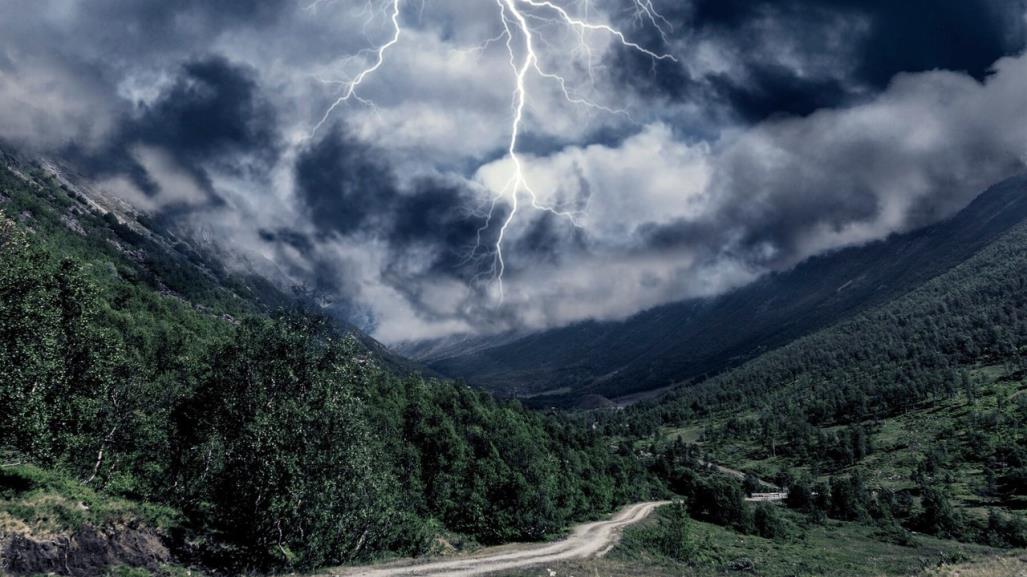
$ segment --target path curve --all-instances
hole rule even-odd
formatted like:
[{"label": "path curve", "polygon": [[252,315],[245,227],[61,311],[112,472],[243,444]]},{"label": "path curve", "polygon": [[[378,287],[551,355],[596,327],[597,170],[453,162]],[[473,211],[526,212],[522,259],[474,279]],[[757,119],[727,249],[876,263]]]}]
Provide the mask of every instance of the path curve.
[{"label": "path curve", "polygon": [[378,566],[343,568],[322,573],[324,577],[468,577],[546,564],[558,561],[593,557],[605,555],[616,544],[623,529],[644,519],[658,507],[671,502],[660,501],[634,504],[626,507],[609,519],[576,526],[569,537],[550,544],[517,546],[513,549],[505,546],[483,551],[471,556],[455,559],[400,566]]}]

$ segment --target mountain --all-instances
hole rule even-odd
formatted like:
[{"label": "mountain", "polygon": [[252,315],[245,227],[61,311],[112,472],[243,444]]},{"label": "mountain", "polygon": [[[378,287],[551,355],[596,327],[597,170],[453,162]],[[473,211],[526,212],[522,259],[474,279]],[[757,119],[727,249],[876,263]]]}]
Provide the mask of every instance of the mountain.
[{"label": "mountain", "polygon": [[[14,149],[0,147],[0,184],[7,186],[7,194],[0,193],[0,207],[4,206],[29,228],[38,228],[46,241],[53,243],[58,232],[63,240],[61,249],[72,248],[76,254],[107,258],[122,272],[167,297],[187,303],[197,311],[230,319],[244,314],[265,313],[294,306],[315,306],[294,291],[289,278],[268,273],[276,269],[268,263],[262,267],[228,251],[223,247],[203,245],[185,231],[178,230],[174,223],[152,218],[104,189],[92,185],[78,173],[73,165],[53,159],[31,157]],[[370,336],[344,320],[335,318],[338,328],[358,341],[384,365],[397,372],[437,376],[433,371],[393,352]],[[36,195],[14,195],[12,191],[27,186],[35,190]]]},{"label": "mountain", "polygon": [[58,574],[73,577],[122,573],[116,565],[151,568],[154,575],[167,575],[163,564],[199,564],[226,575],[289,570],[436,552],[446,536],[484,544],[547,539],[577,520],[592,519],[623,504],[660,495],[664,489],[633,452],[572,418],[532,412],[459,384],[429,379],[397,365],[374,341],[259,278],[233,272],[183,239],[86,185],[54,163],[3,152],[0,156],[0,564],[4,575]]},{"label": "mountain", "polygon": [[[788,486],[790,503],[811,512],[818,507],[801,495],[831,491],[832,498],[819,504],[825,514],[849,519],[902,518],[902,525],[915,531],[1002,546],[1027,547],[1027,382],[1027,222],[1022,221],[960,264],[896,298],[860,312],[696,384],[678,388],[655,401],[639,403],[622,411],[608,412],[607,432],[627,431],[676,444],[698,442],[707,459]],[[921,510],[891,504],[912,503],[919,499]]]},{"label": "mountain", "polygon": [[637,399],[674,384],[697,380],[743,362],[800,337],[903,294],[959,264],[1027,217],[1027,174],[994,185],[953,217],[928,227],[875,242],[814,257],[788,271],[772,274],[740,289],[715,298],[686,301],[657,307],[620,322],[586,322],[527,336],[501,336],[496,343],[482,338],[452,346],[438,343],[407,347],[401,350],[443,374],[461,379],[496,393],[525,398],[528,404],[570,406],[585,398]]},{"label": "mountain", "polygon": [[[803,545],[778,559],[757,558],[765,573],[794,572],[797,558],[816,568],[837,560],[838,543],[848,543],[852,563],[866,561],[865,550],[887,550],[899,567],[917,567],[940,551],[962,554],[970,542],[1002,547],[1027,546],[1021,487],[1027,474],[1024,279],[1023,180],[997,187],[942,226],[848,252],[851,263],[824,257],[762,282],[795,293],[753,304],[738,298],[761,285],[691,306],[687,323],[707,322],[734,302],[759,307],[760,324],[783,318],[810,327],[819,309],[847,318],[701,382],[623,411],[533,412],[471,388],[394,369],[357,332],[302,305],[264,281],[229,271],[214,258],[54,166],[5,156],[0,171],[0,417],[0,558],[10,574],[104,575],[237,574],[295,571],[392,557],[434,554],[465,546],[552,538],[576,520],[593,519],[627,502],[681,495],[682,502],[624,535],[625,569],[602,574],[659,575],[666,558],[722,574],[725,562],[771,542]],[[745,501],[745,487],[759,486],[761,477],[788,489],[787,507]],[[593,390],[570,390],[587,406],[610,407],[610,400]],[[781,302],[799,311],[804,297],[822,308],[787,317],[773,308]],[[710,463],[720,461],[751,474],[743,482]],[[844,308],[848,291],[864,292],[861,302]],[[491,350],[478,338],[462,344],[466,350]],[[850,575],[879,574],[880,566],[861,566]],[[536,338],[509,334],[507,347]],[[659,340],[638,325],[635,339]],[[952,487],[939,470],[958,474]],[[789,478],[782,463],[804,474]],[[974,544],[975,556],[995,552]]]}]

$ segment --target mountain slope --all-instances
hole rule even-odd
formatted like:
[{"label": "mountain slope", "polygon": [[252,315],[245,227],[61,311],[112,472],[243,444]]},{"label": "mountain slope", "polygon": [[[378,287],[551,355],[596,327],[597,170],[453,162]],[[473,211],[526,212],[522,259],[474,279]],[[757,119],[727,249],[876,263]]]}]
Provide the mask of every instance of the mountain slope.
[{"label": "mountain slope", "polygon": [[994,186],[949,220],[907,234],[813,258],[789,271],[770,275],[722,297],[671,304],[648,310],[622,322],[586,322],[513,340],[489,347],[479,342],[466,353],[455,353],[451,349],[422,347],[422,361],[440,372],[505,395],[530,396],[546,391],[554,392],[529,402],[544,404],[570,404],[591,393],[614,397],[652,390],[717,372],[872,306],[903,294],[963,261],[1027,217],[1027,176],[1020,176]]},{"label": "mountain slope", "polygon": [[[575,521],[599,515],[627,502],[649,498],[661,488],[633,454],[575,420],[532,412],[463,386],[389,371],[336,322],[302,306],[280,311],[257,299],[242,281],[122,213],[106,212],[40,165],[4,156],[0,171],[0,498],[0,559],[33,560],[20,552],[44,550],[47,558],[19,565],[18,574],[69,573],[84,549],[107,551],[117,543],[78,548],[77,543],[145,525],[144,538],[158,540],[161,550],[139,563],[175,558],[241,574],[250,569],[311,567],[435,550],[438,537],[449,531],[482,543],[545,539]],[[103,564],[135,560],[103,554]]]},{"label": "mountain slope", "polygon": [[[892,493],[919,497],[933,484],[955,508],[954,519],[982,519],[995,508],[1020,519],[1009,525],[993,520],[993,529],[947,529],[947,533],[990,542],[1027,544],[1027,414],[1027,222],[1022,222],[957,266],[897,298],[794,341],[697,384],[681,387],[656,402],[640,404],[610,416],[609,431],[629,429],[653,436],[659,426],[669,438],[699,441],[709,458],[785,484],[800,477],[815,478],[827,474],[856,476]],[[989,530],[1003,528],[1004,536],[986,536]],[[909,525],[919,532],[918,520]]]},{"label": "mountain slope", "polygon": [[[30,157],[13,150],[0,148],[0,206],[31,229],[39,229],[41,240],[58,248],[63,253],[111,263],[117,272],[170,298],[178,300],[205,314],[230,320],[244,314],[269,312],[302,304],[304,298],[288,292],[288,279],[280,278],[273,282],[255,272],[242,272],[237,265],[231,269],[223,264],[237,259],[213,252],[221,247],[202,247],[167,223],[158,222],[139,212],[119,198],[87,184],[71,166],[57,161]],[[354,337],[386,367],[401,374],[413,373],[436,376],[434,372],[393,352],[373,338],[347,322],[335,319],[344,332]]]}]

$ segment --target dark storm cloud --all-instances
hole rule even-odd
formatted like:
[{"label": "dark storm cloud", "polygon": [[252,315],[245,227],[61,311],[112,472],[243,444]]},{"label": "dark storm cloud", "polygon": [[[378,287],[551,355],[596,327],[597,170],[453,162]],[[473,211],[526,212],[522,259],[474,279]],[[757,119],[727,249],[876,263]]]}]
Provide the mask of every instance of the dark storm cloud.
[{"label": "dark storm cloud", "polygon": [[260,175],[275,163],[280,148],[276,119],[272,106],[261,93],[254,70],[233,64],[220,57],[213,56],[187,62],[179,68],[177,78],[150,104],[140,104],[134,113],[123,118],[120,126],[104,148],[98,151],[72,147],[65,153],[95,176],[128,175],[147,195],[159,194],[160,186],[133,155],[134,148],[140,145],[157,148],[169,156],[214,198],[214,192],[208,171],[213,169],[233,174]]},{"label": "dark storm cloud", "polygon": [[[296,163],[297,192],[319,233],[347,235],[359,233],[383,240],[400,261],[403,254],[413,250],[427,251],[428,263],[421,263],[425,272],[454,275],[471,274],[473,259],[469,260],[486,219],[476,212],[473,199],[464,182],[449,181],[439,178],[423,178],[401,188],[384,151],[356,140],[340,128],[329,132],[302,152]],[[483,243],[494,242],[495,227],[480,236]],[[500,210],[496,216],[500,219],[503,215]]]},{"label": "dark storm cloud", "polygon": [[[982,78],[996,59],[1022,49],[1024,42],[1024,2],[1020,0],[963,0],[957,1],[913,0],[790,0],[785,2],[766,0],[693,0],[692,27],[737,30],[763,12],[777,13],[789,18],[824,10],[840,12],[850,16],[864,15],[870,17],[870,32],[861,43],[858,65],[859,78],[879,88],[885,86],[896,73],[944,69],[966,72],[978,79]],[[795,33],[809,35],[808,25],[817,20],[799,21]]]},{"label": "dark storm cloud", "polygon": [[724,100],[732,111],[745,121],[754,122],[778,114],[804,115],[816,110],[833,106],[841,102],[849,93],[843,83],[836,79],[806,79],[798,77],[794,71],[785,66],[774,64],[755,64],[749,68],[746,83],[741,83],[727,75],[716,75],[707,79],[712,92]]},{"label": "dark storm cloud", "polygon": [[[0,3],[0,136],[48,153],[71,153],[96,177],[93,184],[216,244],[235,248],[283,286],[297,282],[332,300],[335,311],[392,339],[477,329],[492,323],[539,328],[591,318],[617,318],[669,300],[716,293],[819,252],[871,240],[949,215],[985,186],[1022,167],[1026,57],[995,61],[1024,47],[1024,0],[654,0],[673,27],[666,40],[631,12],[631,0],[599,0],[589,16],[623,25],[629,39],[654,50],[674,52],[680,63],[653,59],[611,43],[612,61],[594,62],[598,77],[588,79],[572,33],[538,20],[541,57],[597,103],[626,107],[639,124],[600,114],[570,121],[571,106],[553,106],[546,92],[532,92],[519,148],[542,200],[563,210],[581,211],[581,226],[522,204],[505,237],[506,305],[495,305],[495,237],[510,208],[501,200],[483,233],[485,204],[504,187],[511,82],[503,42],[469,51],[500,31],[494,3],[450,0],[403,4],[403,38],[361,88],[360,97],[335,110],[326,128],[309,138],[310,127],[391,27],[384,11],[367,20],[363,0],[323,2],[315,9],[301,0],[10,0]],[[966,70],[969,74],[925,72],[933,69]],[[559,1],[571,11],[583,5]]]},{"label": "dark storm cloud", "polygon": [[269,243],[280,243],[294,248],[305,253],[313,252],[314,246],[310,238],[306,235],[297,231],[283,228],[275,231],[264,229],[258,230],[258,237],[263,241]]},{"label": "dark storm cloud", "polygon": [[[682,58],[682,65],[663,60],[654,64],[635,51],[618,51],[616,75],[632,85],[676,100],[687,99],[727,105],[726,112],[750,123],[780,113],[804,115],[818,109],[836,106],[883,89],[897,73],[942,69],[965,72],[980,81],[998,58],[1019,52],[1025,46],[1024,0],[977,0],[955,1],[919,0],[694,0],[668,6],[663,13],[679,32],[664,49],[676,50]],[[718,43],[737,59],[729,71],[693,71],[687,63],[701,40]],[[649,46],[663,43],[655,30],[642,28],[638,32]]]},{"label": "dark storm cloud", "polygon": [[[429,246],[434,256],[430,271],[439,273],[460,275],[472,269],[468,260],[479,238],[478,230],[484,226],[484,217],[472,213],[472,200],[465,188],[456,182],[441,182],[430,179],[424,179],[415,183],[411,193],[398,198],[394,210],[394,221],[389,239],[391,244],[401,250],[413,246]],[[493,242],[496,226],[489,231],[484,231],[480,237],[485,246]],[[497,217],[502,218],[504,214],[498,213]]]},{"label": "dark storm cloud", "polygon": [[185,162],[196,164],[211,160],[223,161],[238,154],[255,155],[257,161],[265,165],[272,163],[278,150],[275,115],[270,104],[261,93],[254,70],[232,64],[219,56],[184,63],[178,77],[170,88],[163,93],[153,105],[144,106],[138,121],[130,123],[125,139],[160,146]]},{"label": "dark storm cloud", "polygon": [[49,152],[68,144],[81,148],[101,147],[112,132],[119,137],[118,127],[135,112],[123,89],[129,85],[150,86],[185,62],[214,51],[213,46],[224,33],[238,29],[253,29],[275,24],[287,8],[295,7],[291,0],[183,0],[170,2],[126,0],[6,0],[0,7],[0,123],[5,127],[0,136],[27,148]]},{"label": "dark storm cloud", "polygon": [[942,71],[898,76],[875,100],[846,109],[824,110],[804,118],[782,117],[755,127],[720,151],[711,180],[711,209],[695,220],[683,219],[667,225],[642,227],[639,231],[643,247],[661,250],[698,247],[712,254],[727,247],[731,256],[753,266],[781,269],[830,248],[865,242],[889,233],[921,227],[951,215],[987,186],[1024,169],[1027,127],[1013,120],[1027,116],[1027,101],[1023,99],[1027,56],[999,61],[994,74],[979,82],[963,74]]},{"label": "dark storm cloud", "polygon": [[308,210],[313,223],[322,233],[333,232],[348,234],[356,231],[373,219],[380,218],[388,209],[396,195],[396,184],[382,153],[354,140],[340,130],[333,130],[304,150],[297,160],[295,170],[298,195]]},{"label": "dark storm cloud", "polygon": [[[837,175],[837,186],[827,194],[818,188],[823,182],[811,187],[788,181],[760,182],[768,175],[760,168],[751,169],[741,162],[731,165],[734,172],[730,188],[725,191],[731,196],[715,210],[698,221],[685,220],[664,225],[645,225],[638,230],[642,252],[658,251],[669,253],[686,248],[702,258],[711,260],[726,257],[737,260],[754,267],[787,268],[808,255],[811,231],[822,230],[838,233],[855,224],[872,222],[881,217],[881,200],[871,188],[853,175]],[[940,216],[936,214],[929,218],[924,214],[923,222],[931,222]],[[758,190],[765,198],[751,198]],[[910,226],[916,219],[910,218]]]},{"label": "dark storm cloud", "polygon": [[536,265],[541,263],[550,264],[558,264],[560,259],[583,253],[588,250],[588,242],[586,233],[581,229],[573,226],[569,226],[565,218],[558,217],[550,213],[544,213],[528,225],[526,231],[510,246],[510,252],[517,254],[519,262],[528,262]]},{"label": "dark storm cloud", "polygon": [[[220,34],[230,29],[260,27],[273,24],[287,9],[295,6],[294,0],[185,0],[163,1],[115,0],[90,0],[74,9],[74,18],[63,22],[57,19],[57,30],[69,33],[69,38],[85,39],[89,42],[66,42],[64,51],[71,55],[77,54],[83,58],[106,58],[119,63],[137,62],[141,57],[155,54],[162,58],[172,55],[206,50],[208,45]],[[39,0],[21,0],[24,12],[31,13]]]}]

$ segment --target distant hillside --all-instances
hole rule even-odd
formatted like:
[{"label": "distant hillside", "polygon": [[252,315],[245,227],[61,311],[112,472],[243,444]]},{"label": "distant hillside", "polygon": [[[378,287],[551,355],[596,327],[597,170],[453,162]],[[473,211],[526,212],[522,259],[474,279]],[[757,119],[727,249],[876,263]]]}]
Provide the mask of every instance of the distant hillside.
[{"label": "distant hillside", "polygon": [[770,275],[722,297],[665,305],[639,314],[623,322],[588,322],[518,338],[505,337],[491,347],[484,338],[460,350],[438,344],[407,349],[435,370],[498,393],[532,398],[527,402],[542,405],[569,405],[586,395],[600,395],[613,399],[711,375],[904,293],[961,263],[1027,217],[1027,176],[1019,176],[992,187],[954,217],[924,229],[810,259],[789,271]]},{"label": "distant hillside", "polygon": [[[801,338],[697,384],[677,388],[659,400],[607,415],[609,432],[629,430],[641,436],[699,443],[709,459],[772,479],[786,486],[828,482],[838,487],[842,478],[855,479],[898,503],[937,500],[944,521],[906,513],[904,524],[914,530],[995,544],[1027,546],[1027,390],[1027,222],[1022,222],[962,263],[901,296]],[[988,527],[973,524],[987,518]]]}]

